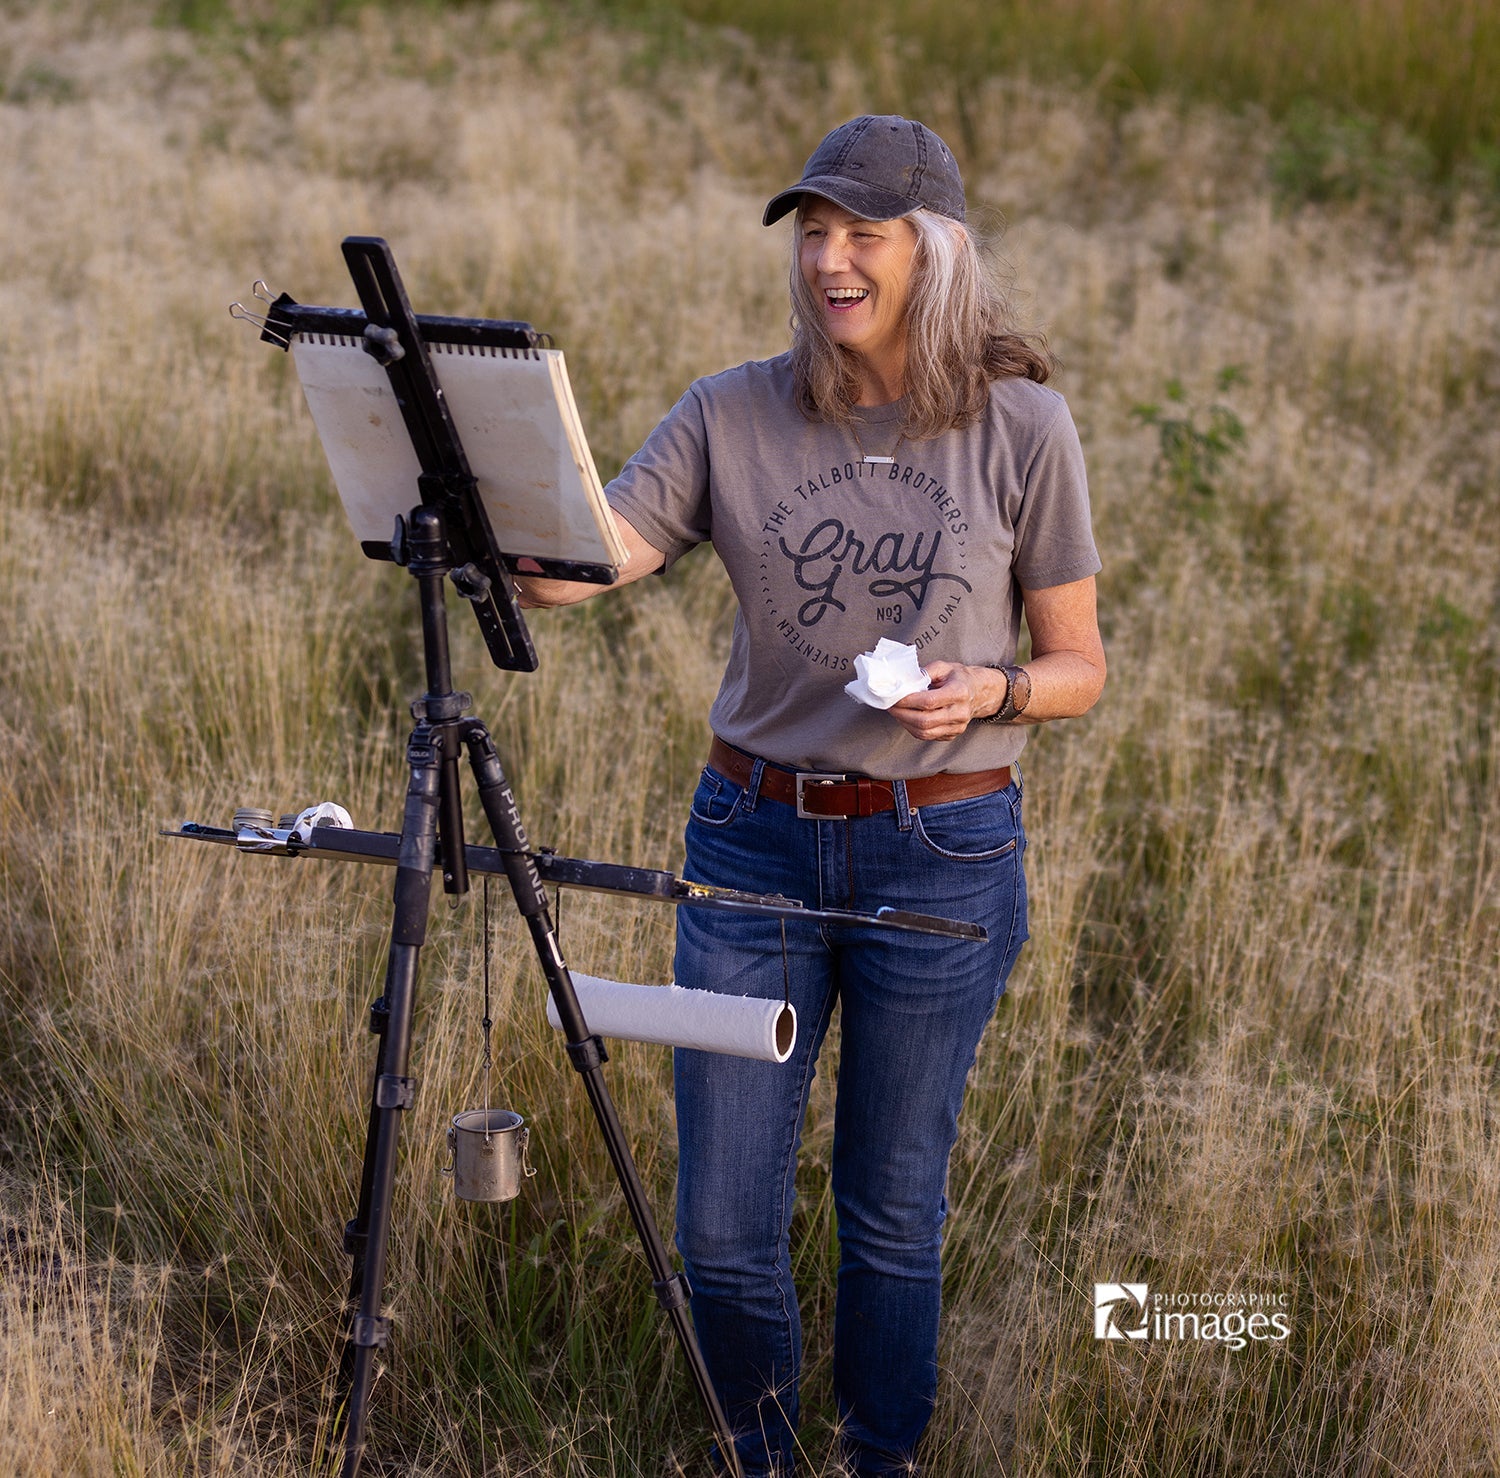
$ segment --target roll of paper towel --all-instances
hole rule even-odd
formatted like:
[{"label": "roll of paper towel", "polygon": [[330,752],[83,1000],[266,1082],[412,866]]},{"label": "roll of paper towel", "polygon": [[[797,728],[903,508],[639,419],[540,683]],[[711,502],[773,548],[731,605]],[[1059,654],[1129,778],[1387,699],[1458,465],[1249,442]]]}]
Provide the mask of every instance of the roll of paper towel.
[{"label": "roll of paper towel", "polygon": [[[790,1003],[667,986],[653,986],[625,983],[574,972],[570,976],[590,1031],[602,1036],[691,1048],[779,1063],[787,1061],[796,1039],[796,1014]],[[546,1016],[553,1029],[562,1029],[556,1006],[549,993]]]}]

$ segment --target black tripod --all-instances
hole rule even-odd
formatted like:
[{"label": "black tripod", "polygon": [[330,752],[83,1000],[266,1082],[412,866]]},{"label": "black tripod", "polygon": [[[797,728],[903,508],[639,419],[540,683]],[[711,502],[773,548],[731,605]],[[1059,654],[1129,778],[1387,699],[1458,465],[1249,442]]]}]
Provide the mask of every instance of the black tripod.
[{"label": "black tripod", "polygon": [[452,690],[444,582],[454,568],[442,516],[434,507],[419,507],[409,517],[402,555],[420,590],[427,691],[413,708],[417,721],[407,744],[409,777],[398,856],[393,924],[384,993],[371,1009],[371,1029],[379,1038],[358,1211],[345,1233],[345,1246],[354,1259],[350,1296],[355,1305],[341,1372],[348,1378],[343,1478],[354,1478],[360,1468],[376,1352],[388,1342],[390,1322],[381,1312],[401,1116],[413,1101],[413,1080],[407,1076],[418,960],[425,937],[433,871],[440,858],[446,891],[461,894],[468,886],[459,783],[459,750],[465,747],[520,915],[525,919],[566,1037],[568,1054],[584,1083],[648,1262],[657,1299],[668,1314],[730,1473],[740,1473],[728,1424],[710,1381],[688,1314],[689,1287],[683,1274],[673,1271],[600,1068],[606,1057],[600,1038],[590,1035],[561,954],[541,881],[492,739],[479,719],[464,716],[470,697]]}]

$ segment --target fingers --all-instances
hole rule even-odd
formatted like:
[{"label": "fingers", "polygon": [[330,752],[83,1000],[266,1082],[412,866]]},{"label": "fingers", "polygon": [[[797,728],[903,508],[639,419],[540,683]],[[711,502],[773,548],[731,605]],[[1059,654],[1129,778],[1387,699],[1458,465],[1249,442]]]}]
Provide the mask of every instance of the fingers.
[{"label": "fingers", "polygon": [[924,669],[930,680],[930,687],[903,697],[894,707],[934,708],[962,701],[967,698],[967,685],[961,680],[962,669],[945,662],[935,662]]},{"label": "fingers", "polygon": [[967,700],[940,695],[930,691],[910,696],[888,710],[912,736],[925,740],[948,740],[956,737],[964,731],[969,720],[970,710]]},{"label": "fingers", "polygon": [[945,710],[936,714],[915,711],[896,715],[892,709],[893,715],[912,736],[923,741],[946,741],[955,738],[965,730],[967,719],[953,717]]},{"label": "fingers", "polygon": [[930,742],[948,741],[964,733],[972,714],[972,694],[961,666],[936,660],[926,668],[933,685],[927,689],[905,697],[888,710],[913,737]]}]

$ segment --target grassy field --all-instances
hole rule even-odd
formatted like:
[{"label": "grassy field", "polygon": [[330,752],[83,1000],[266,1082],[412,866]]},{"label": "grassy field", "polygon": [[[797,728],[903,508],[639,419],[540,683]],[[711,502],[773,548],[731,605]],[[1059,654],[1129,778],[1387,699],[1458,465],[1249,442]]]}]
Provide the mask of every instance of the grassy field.
[{"label": "grassy field", "polygon": [[680,35],[680,17],[735,29],[763,47],[781,47],[823,64],[852,58],[888,109],[911,106],[938,74],[955,97],[967,131],[970,108],[997,74],[1086,85],[1105,106],[1127,109],[1143,98],[1165,93],[1232,106],[1292,122],[1288,143],[1367,154],[1378,135],[1405,155],[1405,166],[1446,175],[1456,170],[1494,177],[1500,149],[1500,16],[1483,0],[1260,0],[1253,4],[1182,3],[1178,0],[993,0],[830,0],[812,7],[793,0],[593,0],[600,13],[628,17],[668,38]]},{"label": "grassy field", "polygon": [[[337,798],[368,827],[399,824],[405,704],[421,687],[407,582],[352,547],[288,362],[224,312],[260,276],[306,302],[350,302],[337,242],[354,231],[391,239],[419,310],[531,318],[564,347],[601,470],[616,468],[692,376],[785,344],[784,238],[757,219],[827,126],[894,94],[879,57],[776,53],[735,37],[664,44],[665,31],[513,6],[299,9],[303,24],[234,25],[120,3],[6,8],[0,18],[0,583],[0,839],[0,1467],[22,1474],[300,1474],[321,1468],[335,1436],[330,1386],[372,1051],[364,1019],[383,975],[389,874],[237,857],[155,835],[160,825]],[[1093,715],[1036,735],[1027,755],[1033,938],[982,1051],[952,1172],[942,1393],[929,1456],[933,1475],[1449,1475],[1500,1467],[1500,1150],[1496,1120],[1500,1027],[1500,557],[1500,247],[1493,194],[1369,142],[1347,189],[1312,189],[1295,171],[1297,129],[1183,100],[999,75],[959,86],[937,66],[904,79],[902,102],[958,142],[981,218],[996,227],[1028,321],[1049,331],[1090,462],[1112,683]],[[375,1450],[399,1472],[497,1478],[702,1473],[705,1439],[580,1089],[543,1017],[539,972],[509,911],[496,910],[497,1096],[531,1120],[537,1179],[505,1209],[456,1205],[439,1176],[447,1118],[479,1101],[481,904],[436,908],[424,967],[391,1286],[396,1332],[373,1412]],[[672,868],[733,606],[712,558],[696,555],[670,578],[534,620],[542,671],[502,676],[457,624],[457,672],[497,735],[533,839],[573,854]],[[1282,1342],[1095,1341],[1093,1283],[1276,1297],[1292,1331]],[[808,1472],[830,1468],[831,1098],[823,1072],[810,1116],[796,1247],[809,1327]],[[569,894],[561,931],[571,965],[624,979],[667,979],[672,921],[654,909]],[[667,1054],[622,1044],[607,1071],[655,1204],[668,1221],[673,1153]]]}]

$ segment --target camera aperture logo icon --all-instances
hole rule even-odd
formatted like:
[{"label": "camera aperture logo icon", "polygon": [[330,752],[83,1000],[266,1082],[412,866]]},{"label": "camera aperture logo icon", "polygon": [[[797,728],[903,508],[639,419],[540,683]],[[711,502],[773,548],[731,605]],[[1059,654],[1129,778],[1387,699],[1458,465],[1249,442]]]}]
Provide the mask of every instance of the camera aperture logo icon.
[{"label": "camera aperture logo icon", "polygon": [[[1094,1330],[1096,1339],[1118,1339],[1144,1340],[1149,1337],[1149,1324],[1147,1312],[1148,1284],[1096,1283],[1094,1287]],[[1133,1321],[1139,1317],[1139,1327],[1133,1327]]]},{"label": "camera aperture logo icon", "polygon": [[1292,1333],[1291,1296],[1285,1292],[1232,1288],[1206,1291],[1152,1292],[1146,1283],[1107,1282],[1094,1284],[1094,1334],[1097,1341],[1164,1342],[1196,1341],[1218,1343],[1237,1352],[1258,1344],[1284,1348]]}]

